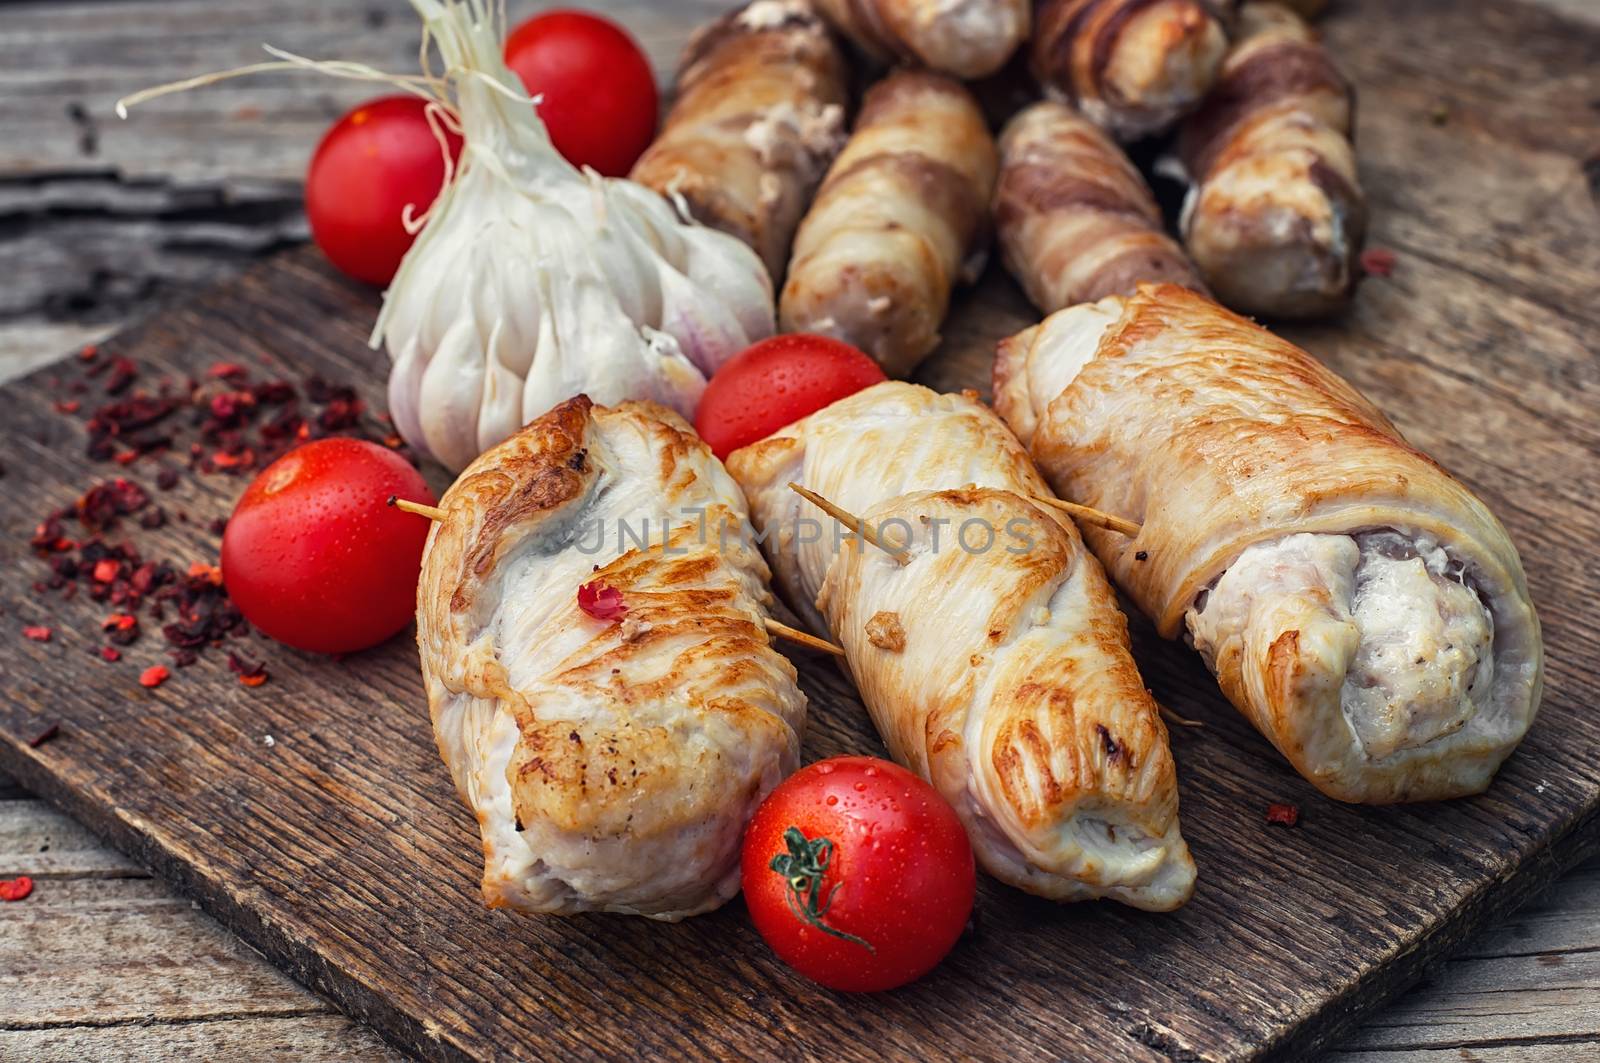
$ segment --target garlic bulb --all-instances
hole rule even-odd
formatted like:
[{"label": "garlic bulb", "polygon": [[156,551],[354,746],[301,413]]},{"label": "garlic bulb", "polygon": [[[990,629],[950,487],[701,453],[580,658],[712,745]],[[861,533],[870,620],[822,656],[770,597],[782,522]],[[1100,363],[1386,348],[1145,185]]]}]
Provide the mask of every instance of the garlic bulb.
[{"label": "garlic bulb", "polygon": [[735,353],[775,330],[771,281],[756,254],[735,238],[684,220],[658,194],[634,183],[578,170],[561,157],[502,56],[501,31],[488,0],[411,0],[437,45],[453,95],[447,104],[466,141],[457,172],[437,200],[387,292],[372,338],[390,352],[389,405],[397,430],[410,443],[455,471],[558,402],[581,392],[606,406],[631,397],[656,400],[691,418],[708,376]]}]

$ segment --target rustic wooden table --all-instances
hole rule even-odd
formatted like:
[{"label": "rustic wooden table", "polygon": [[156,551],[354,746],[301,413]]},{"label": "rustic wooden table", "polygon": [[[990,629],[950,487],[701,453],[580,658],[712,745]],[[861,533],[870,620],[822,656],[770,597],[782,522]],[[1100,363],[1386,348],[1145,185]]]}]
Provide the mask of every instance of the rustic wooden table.
[{"label": "rustic wooden table", "polygon": [[[137,126],[121,125],[111,114],[112,99],[147,84],[254,61],[264,39],[304,54],[354,58],[401,70],[414,61],[414,27],[401,0],[117,0],[48,0],[0,7],[0,337],[0,379],[9,378],[306,237],[297,184],[310,148],[328,121],[371,90],[309,76],[257,79],[219,86],[143,115]],[[199,1058],[387,1059],[394,1056],[377,1038],[298,986],[129,860],[100,844],[82,828],[0,776],[0,877],[29,873],[38,883],[34,897],[0,912],[0,1060]],[[1369,1021],[1334,1056],[1347,1061],[1462,1059],[1549,1061],[1600,1057],[1600,861],[1590,861],[1504,925],[1486,933],[1440,967],[1433,978]],[[591,6],[621,10],[666,76],[685,8],[708,12],[727,6],[720,0],[589,0]],[[1600,0],[1538,0],[1572,15],[1600,22]]]}]

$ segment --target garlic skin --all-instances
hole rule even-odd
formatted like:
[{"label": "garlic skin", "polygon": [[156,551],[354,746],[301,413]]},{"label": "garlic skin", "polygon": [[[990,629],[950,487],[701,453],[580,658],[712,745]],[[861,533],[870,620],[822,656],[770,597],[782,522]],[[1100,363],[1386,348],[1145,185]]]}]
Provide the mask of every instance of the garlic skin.
[{"label": "garlic skin", "polygon": [[559,155],[518,80],[503,63],[500,27],[487,0],[411,0],[443,58],[465,144],[455,178],[440,194],[387,292],[371,341],[390,353],[389,407],[397,430],[406,441],[454,471],[560,401],[581,393],[606,406],[629,399],[653,399],[691,418],[708,377],[734,354],[774,332],[773,286],[759,257],[738,239],[683,219],[653,191],[631,182],[579,171]]}]

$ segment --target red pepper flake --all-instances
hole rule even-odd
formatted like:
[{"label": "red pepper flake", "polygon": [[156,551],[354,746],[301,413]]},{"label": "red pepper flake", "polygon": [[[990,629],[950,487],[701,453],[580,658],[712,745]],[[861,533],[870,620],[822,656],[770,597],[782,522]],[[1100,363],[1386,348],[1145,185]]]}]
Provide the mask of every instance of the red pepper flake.
[{"label": "red pepper flake", "polygon": [[188,574],[191,579],[203,579],[215,586],[221,586],[223,582],[223,576],[220,568],[201,561],[196,561],[191,563]]},{"label": "red pepper flake", "polygon": [[248,376],[248,370],[243,366],[236,363],[224,362],[216,362],[206,371],[209,377],[221,379],[239,376]]},{"label": "red pepper flake", "polygon": [[84,361],[92,361],[99,355],[99,348],[94,344],[87,344],[79,351],[79,358]]},{"label": "red pepper flake", "polygon": [[119,394],[130,386],[136,377],[138,372],[137,365],[126,357],[117,357],[110,363],[111,369],[105,387],[106,393],[113,395]]},{"label": "red pepper flake", "polygon": [[27,626],[22,629],[23,636],[30,640],[43,643],[51,641],[53,634],[51,627],[40,625],[35,626]]},{"label": "red pepper flake", "polygon": [[1397,260],[1395,253],[1387,249],[1374,247],[1364,250],[1360,256],[1360,265],[1364,273],[1368,275],[1386,278],[1391,276]]},{"label": "red pepper flake", "polygon": [[1296,805],[1288,804],[1273,803],[1268,806],[1266,814],[1266,821],[1270,824],[1276,824],[1288,827],[1293,827],[1297,824],[1299,817],[1299,810]]},{"label": "red pepper flake", "polygon": [[78,399],[64,401],[58,400],[53,404],[55,411],[64,414],[75,414],[81,409],[81,403]]},{"label": "red pepper flake", "polygon": [[169,669],[161,665],[153,665],[143,671],[139,678],[140,685],[147,688],[157,688],[168,679],[170,675]]},{"label": "red pepper flake", "polygon": [[15,879],[9,880],[0,880],[0,901],[7,902],[21,901],[31,894],[33,887],[33,880],[27,876],[20,876]]},{"label": "red pepper flake", "polygon": [[92,577],[96,582],[109,583],[117,579],[120,573],[121,566],[119,562],[110,558],[105,558],[95,563],[92,573]]},{"label": "red pepper flake", "polygon": [[98,654],[105,662],[114,663],[120,661],[122,655],[120,651],[113,646],[108,645],[102,647],[98,650]]},{"label": "red pepper flake", "polygon": [[584,613],[596,619],[607,621],[621,620],[628,610],[621,591],[600,581],[592,581],[579,586],[577,593],[577,604]]},{"label": "red pepper flake", "polygon": [[29,740],[27,744],[31,748],[38,748],[59,736],[61,728],[59,723],[51,723]]}]

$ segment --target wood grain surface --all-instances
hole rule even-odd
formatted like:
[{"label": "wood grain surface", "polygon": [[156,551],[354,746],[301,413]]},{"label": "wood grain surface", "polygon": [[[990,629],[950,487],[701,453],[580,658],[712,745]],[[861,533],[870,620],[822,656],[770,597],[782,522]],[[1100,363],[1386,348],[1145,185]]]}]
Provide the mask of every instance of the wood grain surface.
[{"label": "wood grain surface", "polygon": [[[1437,40],[1441,3],[1386,22],[1404,64],[1364,48],[1352,10],[1329,27],[1364,89],[1363,149],[1383,243],[1401,254],[1395,278],[1366,285],[1350,330],[1314,330],[1300,337],[1361,384],[1418,440],[1487,495],[1522,545],[1550,638],[1553,674],[1544,718],[1488,798],[1455,806],[1385,814],[1338,809],[1312,796],[1217,701],[1199,664],[1171,648],[1141,643],[1141,659],[1159,695],[1212,721],[1208,731],[1178,736],[1186,824],[1202,866],[1202,896],[1174,923],[1096,908],[1059,911],[988,888],[982,925],[931,991],[889,1001],[890,1016],[864,1017],[826,994],[816,1001],[777,980],[736,912],[672,929],[581,919],[555,939],[473,908],[470,826],[425,746],[413,680],[392,647],[333,672],[310,661],[263,700],[219,675],[150,693],[86,670],[63,643],[0,648],[0,666],[24,691],[0,712],[0,731],[14,741],[36,717],[87,699],[87,740],[75,729],[39,751],[2,747],[31,783],[73,784],[105,803],[90,819],[191,888],[254,939],[295,960],[307,982],[357,994],[343,1003],[360,1015],[376,971],[347,922],[372,898],[385,901],[412,965],[411,997],[429,1018],[471,1006],[473,997],[440,992],[441,972],[475,963],[478,1004],[514,993],[513,1015],[553,983],[586,998],[571,1018],[593,1051],[655,1045],[728,1051],[729,1022],[770,1011],[791,1016],[809,1006],[908,1055],[925,1035],[984,1056],[1013,1044],[1053,1054],[1221,1055],[1314,1044],[1358,1007],[1392,990],[1457,933],[1533,885],[1576,847],[1544,818],[1565,810],[1592,817],[1596,737],[1574,710],[1593,700],[1593,602],[1595,350],[1584,292],[1596,291],[1595,212],[1581,165],[1593,148],[1596,43],[1540,16],[1487,8],[1451,26],[1465,41]],[[371,304],[299,259],[120,343],[143,360],[201,362],[231,349],[370,377],[377,362],[358,344]],[[38,380],[4,399],[6,458],[29,457],[6,483],[13,498],[68,499],[83,485],[71,425],[46,415]],[[997,282],[953,324],[948,354],[925,375],[946,387],[973,382],[988,342],[1027,315],[1008,286]],[[940,1009],[970,978],[1067,1012],[1062,1034],[1010,1030],[1005,994],[968,1009],[955,1033]],[[829,672],[807,753],[873,746]],[[370,881],[381,853],[439,861],[449,888],[442,896]],[[32,562],[17,545],[34,515],[18,511],[7,524],[6,620],[31,605],[15,595]],[[1256,801],[1300,799],[1308,820],[1296,833],[1267,833]],[[607,1040],[606,1026],[676,1011],[670,1000],[687,1000],[675,1030]],[[309,857],[270,801],[287,788],[324,814],[292,816],[315,842]],[[1515,37],[1533,59],[1497,53],[1487,72],[1457,67],[1468,50]],[[206,829],[142,792],[151,780],[172,787],[177,806],[212,808]],[[691,964],[721,951],[734,957],[726,985],[705,986]],[[1401,1020],[1396,1037],[1357,1043],[1363,1057],[1416,1047]],[[225,508],[234,484],[192,489],[194,511]],[[1579,1030],[1587,1009],[1577,997],[1539,1030]],[[416,790],[379,777],[390,739]],[[652,960],[618,1000],[616,958]],[[354,708],[373,712],[327,736],[309,723]],[[174,533],[168,551],[206,557],[215,542]],[[333,915],[320,935],[293,927],[297,907]],[[109,779],[64,767],[88,747]],[[1469,1041],[1493,1012],[1448,1017]],[[207,772],[245,770],[251,786],[231,789]],[[162,866],[172,840],[185,842],[188,864]],[[1331,995],[1335,1010],[1284,1034]],[[472,1043],[423,1037],[441,1055]],[[1534,863],[1512,870],[1514,855],[1538,851]],[[657,953],[683,944],[682,965]],[[311,875],[298,881],[264,856]],[[1465,913],[1439,914],[1453,900],[1467,901]],[[1216,969],[1264,963],[1259,972]]]}]

